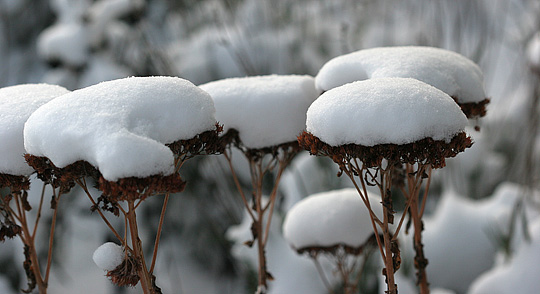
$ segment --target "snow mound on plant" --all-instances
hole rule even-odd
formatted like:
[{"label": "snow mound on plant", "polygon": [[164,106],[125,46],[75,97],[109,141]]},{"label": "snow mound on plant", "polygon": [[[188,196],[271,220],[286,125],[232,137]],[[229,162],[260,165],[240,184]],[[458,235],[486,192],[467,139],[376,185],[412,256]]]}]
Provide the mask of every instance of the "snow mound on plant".
[{"label": "snow mound on plant", "polygon": [[[330,247],[335,245],[342,244],[352,247],[357,248],[363,245],[373,234],[373,230],[370,216],[368,211],[356,190],[352,188],[342,189],[314,194],[301,200],[290,209],[284,221],[283,228],[283,235],[290,245],[295,249],[300,249],[310,247]],[[380,210],[380,197],[369,196],[371,206],[379,217],[383,215]]]},{"label": "snow mound on plant", "polygon": [[213,129],[216,122],[214,117],[215,111],[212,100],[208,94],[186,80],[173,77],[133,77],[105,82],[72,92],[50,102],[38,109],[27,121],[24,131],[24,143],[27,153],[37,156],[48,157],[56,166],[61,168],[80,160],[85,160],[100,170],[105,179],[112,181],[126,177],[145,177],[158,174],[169,175],[174,171],[173,153],[165,144],[180,140],[189,139],[200,133]]},{"label": "snow mound on plant", "polygon": [[23,132],[24,124],[31,114],[42,105],[59,96],[67,93],[70,91],[60,86],[45,84],[23,84],[0,89],[0,113],[2,118],[0,121],[0,158],[0,173],[15,175],[30,175],[34,170],[26,164],[23,156],[25,152],[23,138]]},{"label": "snow mound on plant", "polygon": [[261,76],[225,79],[204,84],[199,87],[211,94],[214,100],[216,111],[216,118],[219,122],[224,124],[224,133],[231,129],[236,129],[244,146],[248,148],[261,148],[279,145],[285,143],[296,141],[296,137],[305,129],[306,111],[311,103],[316,99],[319,94],[315,88],[313,76],[286,75],[288,76],[273,75],[269,76]]},{"label": "snow mound on plant", "polygon": [[478,278],[472,285],[468,294],[496,294],[519,293],[540,293],[540,284],[538,281],[538,272],[540,272],[540,219],[536,219],[536,221],[530,226],[531,242],[523,242],[518,250],[514,254],[509,262],[501,264],[488,271]]},{"label": "snow mound on plant", "polygon": [[440,90],[427,84],[411,78],[380,78],[350,83],[330,90],[322,94],[309,108],[307,112],[307,131],[311,133],[329,145],[336,146],[351,143],[366,146],[372,146],[380,144],[407,144],[429,137],[435,140],[449,140],[464,130],[467,123],[467,119],[453,99]]},{"label": "snow mound on plant", "polygon": [[384,47],[361,50],[334,58],[323,65],[316,77],[316,85],[318,89],[325,91],[355,81],[373,78],[393,77],[414,78],[429,84],[456,98],[461,103],[478,102],[484,100],[486,96],[484,90],[482,71],[475,63],[460,54],[439,48],[410,46],[402,47]]},{"label": "snow mound on plant", "polygon": [[125,255],[123,247],[112,242],[107,242],[102,245],[95,250],[93,254],[93,260],[98,267],[104,270],[109,271],[113,270],[117,267],[123,262]]},{"label": "snow mound on plant", "polygon": [[59,61],[69,66],[73,66],[77,67],[85,64],[89,54],[88,43],[88,33],[84,25],[78,22],[74,22],[72,23],[58,23],[46,29],[40,34],[37,45],[39,55],[49,61]]}]

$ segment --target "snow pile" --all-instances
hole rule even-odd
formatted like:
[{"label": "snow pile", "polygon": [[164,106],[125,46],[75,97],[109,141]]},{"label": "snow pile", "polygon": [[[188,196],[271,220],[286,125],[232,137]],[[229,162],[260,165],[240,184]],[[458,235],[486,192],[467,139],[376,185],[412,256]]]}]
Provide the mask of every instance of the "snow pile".
[{"label": "snow pile", "polygon": [[204,90],[211,94],[216,108],[216,119],[224,125],[224,133],[231,129],[236,129],[244,146],[251,149],[269,147],[295,141],[297,136],[305,129],[306,110],[319,94],[315,89],[313,77],[305,75],[301,76],[291,75],[287,76],[271,75],[263,76],[225,79],[208,83],[200,86]]},{"label": "snow pile", "polygon": [[[300,293],[321,294],[329,293],[320,278],[316,268],[313,264],[312,260],[299,255],[291,249],[287,242],[281,234],[279,218],[275,211],[266,248],[267,267],[274,279],[269,285],[268,294]],[[257,251],[252,248],[245,246],[245,241],[249,240],[253,237],[251,229],[253,222],[246,211],[244,217],[241,223],[228,229],[226,234],[227,238],[233,242],[231,251],[234,256],[239,259],[244,260],[255,270],[258,265],[258,260]],[[336,282],[330,276],[330,283]]]},{"label": "snow pile", "polygon": [[[344,189],[318,193],[308,197],[295,204],[289,211],[285,219],[283,226],[283,234],[285,238],[293,248],[297,250],[310,247],[330,247],[335,245],[342,244],[355,248],[362,246],[373,234],[373,230],[370,216],[368,211],[356,190],[352,188]],[[380,197],[369,196],[371,205],[377,215],[381,217]]]},{"label": "snow pile", "polygon": [[145,1],[141,0],[101,0],[93,3],[89,8],[86,14],[86,19],[88,20],[89,38],[92,46],[99,46],[101,42],[103,42],[108,29],[111,28],[111,24],[118,21],[119,18],[134,13],[141,12],[145,5]]},{"label": "snow pile", "polygon": [[485,99],[483,80],[483,75],[479,67],[469,59],[457,53],[439,48],[427,47],[406,46],[404,47],[385,47],[362,50],[337,57],[327,62],[320,70],[316,77],[316,85],[318,89],[325,91],[355,81],[373,78],[393,77],[412,78],[419,80],[431,85],[456,98],[460,103],[479,102]]},{"label": "snow pile", "polygon": [[102,245],[95,250],[93,254],[93,260],[98,267],[104,270],[109,271],[113,270],[117,267],[123,262],[125,255],[123,247],[112,242],[107,242]]},{"label": "snow pile", "polygon": [[173,152],[165,144],[180,140],[189,139],[202,132],[214,129],[215,125],[214,114],[215,110],[210,96],[187,80],[171,77],[134,77],[105,82],[78,90],[62,96],[39,108],[26,122],[24,132],[24,143],[27,153],[37,156],[48,157],[56,166],[61,168],[80,160],[85,160],[99,169],[105,179],[112,181],[126,177],[145,177],[158,174],[168,175],[174,172]]},{"label": "snow pile", "polygon": [[531,39],[528,44],[526,53],[528,61],[532,67],[536,69],[540,69],[540,32],[537,32]]},{"label": "snow pile", "polygon": [[445,93],[429,85],[414,79],[406,78],[379,78],[355,82],[329,90],[321,95],[309,108],[307,115],[307,131],[311,133],[329,145],[336,146],[352,143],[365,146],[373,146],[379,144],[406,144],[430,137],[436,140],[449,140],[464,130],[467,123],[467,119],[456,103]]},{"label": "snow pile", "polygon": [[538,272],[540,272],[540,220],[537,219],[530,227],[531,237],[531,243],[524,242],[513,256],[509,262],[498,265],[478,278],[471,287],[468,294],[496,294],[519,293],[540,293],[540,284],[538,281]]},{"label": "snow pile", "polygon": [[82,23],[75,22],[73,23],[58,23],[46,29],[40,34],[37,45],[39,55],[48,61],[53,62],[60,62],[69,66],[78,67],[82,66],[86,63],[89,54],[88,43],[87,30]]},{"label": "snow pile", "polygon": [[[425,228],[423,233],[424,253],[429,262],[427,268],[428,280],[433,287],[441,287],[453,290],[459,293],[465,293],[474,280],[493,265],[497,251],[495,238],[497,233],[501,231],[506,233],[510,218],[515,202],[524,194],[518,185],[506,183],[499,186],[491,197],[480,201],[475,201],[464,198],[450,191],[445,193],[432,217],[424,218]],[[412,240],[402,240],[407,247],[412,244]],[[516,232],[516,238],[520,240],[520,233]],[[514,293],[534,293],[517,291]]]},{"label": "snow pile", "polygon": [[26,164],[23,156],[25,152],[23,140],[23,132],[24,124],[31,114],[42,105],[59,96],[69,92],[68,90],[60,86],[44,84],[23,84],[0,89],[0,113],[2,118],[0,121],[0,158],[0,173],[15,175],[30,175],[34,170]]}]

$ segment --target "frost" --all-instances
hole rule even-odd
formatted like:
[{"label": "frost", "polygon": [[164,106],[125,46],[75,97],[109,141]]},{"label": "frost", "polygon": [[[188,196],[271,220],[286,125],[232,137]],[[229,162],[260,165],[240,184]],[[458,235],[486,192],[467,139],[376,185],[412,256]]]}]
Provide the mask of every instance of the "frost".
[{"label": "frost", "polygon": [[126,177],[145,177],[158,174],[169,175],[173,172],[173,152],[165,144],[180,140],[189,139],[200,133],[213,129],[215,125],[213,102],[209,95],[188,81],[172,77],[134,77],[105,82],[69,93],[39,108],[27,121],[24,132],[24,144],[28,154],[48,157],[56,166],[61,168],[80,160],[85,160],[99,169],[105,179],[112,181]]},{"label": "frost", "polygon": [[272,75],[268,76],[262,76],[239,78],[232,78],[212,82],[199,86],[210,94],[214,101],[216,109],[216,119],[224,125],[224,133],[231,129],[236,129],[244,146],[248,148],[261,148],[279,145],[285,143],[296,141],[297,135],[301,133],[305,127],[306,111],[311,103],[317,98],[318,94],[315,88],[313,76],[299,76],[291,75],[287,76]]},{"label": "frost", "polygon": [[4,173],[14,175],[30,175],[34,170],[26,164],[23,156],[25,152],[23,140],[23,132],[24,124],[31,114],[42,105],[59,96],[70,91],[60,86],[45,84],[24,84],[0,89],[0,113],[2,118],[0,121],[0,158],[0,173]]},{"label": "frost", "polygon": [[123,247],[112,242],[107,242],[102,245],[95,250],[93,254],[93,260],[98,267],[104,270],[109,271],[113,270],[117,267],[123,262],[125,255]]},{"label": "frost", "polygon": [[379,144],[406,144],[430,137],[435,140],[444,140],[448,141],[454,136],[464,130],[467,123],[467,119],[458,106],[447,94],[429,85],[414,79],[404,78],[379,78],[355,82],[329,90],[321,95],[309,108],[307,114],[307,131],[311,133],[329,145],[336,146],[352,143],[367,146],[373,146]]},{"label": "frost", "polygon": [[[340,244],[346,245],[350,247],[357,248],[363,245],[373,233],[372,223],[367,209],[356,190],[352,188],[343,189],[326,192],[318,193],[303,199],[292,207],[289,211],[285,219],[283,226],[283,234],[285,238],[293,248],[297,250],[312,247],[329,247]],[[378,216],[382,215],[380,209],[380,197],[370,196],[370,203]]]},{"label": "frost", "polygon": [[443,49],[428,47],[404,46],[406,47],[385,47],[362,50],[337,57],[327,62],[320,70],[316,77],[316,84],[317,88],[324,91],[355,81],[376,78],[390,77],[413,78],[429,84],[456,98],[460,103],[479,102],[485,99],[483,80],[483,75],[479,67],[469,59],[457,53]]}]

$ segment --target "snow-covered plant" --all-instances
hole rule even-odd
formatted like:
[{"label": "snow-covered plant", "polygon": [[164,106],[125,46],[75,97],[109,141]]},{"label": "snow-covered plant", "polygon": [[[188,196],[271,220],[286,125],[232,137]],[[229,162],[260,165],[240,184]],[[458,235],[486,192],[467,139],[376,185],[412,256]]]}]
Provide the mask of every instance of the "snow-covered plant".
[{"label": "snow-covered plant", "polygon": [[[456,155],[472,145],[471,139],[465,134],[464,129],[467,123],[467,118],[449,95],[425,83],[409,78],[378,78],[350,83],[330,90],[321,95],[310,107],[307,113],[306,131],[298,137],[300,145],[312,154],[330,157],[340,167],[340,174],[345,173],[351,180],[373,219],[373,228],[385,267],[383,273],[387,278],[388,293],[397,293],[394,277],[394,272],[398,270],[401,262],[397,237],[402,226],[405,214],[400,220],[394,232],[390,232],[390,225],[394,223],[394,210],[392,198],[392,188],[398,185],[403,193],[406,201],[405,211],[410,211],[415,229],[414,243],[417,256],[414,260],[418,270],[418,279],[422,293],[429,293],[425,271],[427,261],[423,255],[421,239],[422,224],[421,219],[423,214],[426,196],[420,205],[419,196],[423,180],[428,177],[432,168],[441,168],[445,166],[445,159]],[[383,215],[381,219],[372,212],[372,205],[367,195],[367,186],[378,187],[382,200]],[[404,179],[402,166],[408,164]]]},{"label": "snow-covered plant", "polygon": [[[377,247],[372,227],[370,212],[358,197],[357,191],[351,187],[344,189],[318,193],[307,197],[294,205],[288,212],[283,224],[283,234],[288,243],[300,254],[306,254],[314,261],[319,273],[329,292],[333,293],[332,288],[318,260],[319,256],[325,257],[332,262],[334,275],[339,275],[339,279],[343,286],[344,292],[349,294],[358,293],[358,285],[366,262],[373,250]],[[369,194],[370,202],[375,203],[380,201],[380,197]],[[383,213],[380,207],[374,207],[375,213],[379,219]]]},{"label": "snow-covered plant", "polygon": [[401,47],[383,47],[367,49],[336,57],[323,65],[316,77],[316,85],[318,89],[325,91],[351,82],[373,78],[393,77],[408,78],[413,78],[431,85],[450,95],[458,104],[468,118],[473,119],[486,115],[486,106],[490,101],[485,95],[483,87],[483,74],[479,67],[469,59],[455,52],[433,47],[406,46]]},{"label": "snow-covered plant", "polygon": [[[199,86],[213,97],[216,109],[216,118],[219,122],[224,124],[223,144],[227,146],[224,155],[229,164],[233,177],[246,209],[253,223],[252,228],[252,240],[245,242],[250,247],[256,244],[258,252],[258,293],[265,293],[268,287],[268,280],[273,279],[266,266],[265,247],[268,241],[269,230],[277,196],[279,182],[286,167],[300,149],[295,138],[305,127],[306,112],[310,104],[317,98],[318,94],[315,88],[313,76],[284,76],[272,75],[226,79],[212,82]],[[233,166],[232,155],[232,147],[239,149],[248,161],[251,180],[251,197],[246,195]],[[263,181],[275,172],[273,183],[267,202],[263,201]]]},{"label": "snow-covered plant", "polygon": [[[384,47],[362,50],[334,58],[325,64],[316,76],[316,84],[318,88],[324,91],[350,82],[374,78],[386,78],[390,77],[413,78],[431,85],[451,96],[469,119],[476,120],[486,114],[486,106],[490,100],[485,97],[482,72],[476,64],[460,54],[439,48],[411,46],[403,47]],[[416,245],[419,260],[415,264],[418,269],[419,282],[423,285],[423,292],[427,291],[427,278],[423,268],[427,262],[423,256],[422,248]],[[409,187],[414,187],[415,178],[414,169],[409,163],[405,163],[402,169]],[[414,221],[416,230],[421,229],[421,215],[415,215],[409,210],[411,217]],[[404,190],[402,185],[398,185],[407,199],[414,189]],[[431,182],[428,180],[425,191],[424,202]],[[428,169],[428,177],[431,178],[431,169]],[[419,238],[415,239],[415,243],[420,242]],[[475,129],[479,130],[478,122]]]},{"label": "snow-covered plant", "polygon": [[[170,194],[183,191],[185,184],[179,174],[179,170],[186,160],[198,154],[211,154],[219,151],[218,136],[221,127],[217,125],[214,117],[215,109],[209,95],[188,81],[172,77],[135,77],[106,82],[71,92],[55,99],[35,111],[26,122],[24,130],[24,143],[27,161],[44,181],[60,187],[78,185],[83,189],[92,204],[92,210],[98,213],[125,250],[124,262],[108,273],[112,281],[119,285],[135,285],[140,281],[144,293],[159,293],[153,273],[164,215]],[[150,266],[147,266],[137,224],[136,210],[145,199],[151,196],[165,195]],[[104,210],[124,218],[123,236],[114,228],[105,215]],[[102,193],[97,199],[91,194],[89,181],[93,181]]]},{"label": "snow-covered plant", "polygon": [[24,245],[24,252],[25,258],[24,267],[28,280],[28,288],[23,291],[31,292],[36,286],[40,293],[46,293],[51,263],[52,249],[57,211],[61,192],[55,193],[51,202],[51,206],[54,211],[50,229],[48,254],[45,272],[41,271],[35,240],[44,200],[45,189],[43,187],[36,217],[32,221],[28,214],[32,208],[28,199],[28,191],[30,187],[30,181],[29,177],[33,171],[24,161],[23,129],[25,121],[38,107],[59,96],[69,92],[66,88],[58,86],[45,84],[24,84],[0,89],[0,113],[2,118],[0,122],[0,185],[0,241],[18,236]]}]

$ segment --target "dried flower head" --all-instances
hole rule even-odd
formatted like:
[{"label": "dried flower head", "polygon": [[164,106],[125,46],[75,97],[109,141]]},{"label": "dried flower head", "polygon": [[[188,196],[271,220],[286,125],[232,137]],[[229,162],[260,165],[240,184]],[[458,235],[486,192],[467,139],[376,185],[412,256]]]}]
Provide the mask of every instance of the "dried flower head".
[{"label": "dried flower head", "polygon": [[425,138],[421,140],[407,144],[381,144],[373,146],[364,146],[356,144],[349,144],[338,146],[332,146],[327,144],[309,132],[304,132],[298,137],[298,141],[301,147],[309,151],[313,155],[320,155],[329,157],[343,169],[345,164],[352,159],[359,159],[366,168],[381,166],[383,159],[393,164],[400,163],[405,163],[414,164],[420,162],[427,164],[431,164],[432,168],[441,168],[445,166],[445,159],[456,156],[459,153],[472,146],[472,140],[463,132],[457,134],[448,143],[442,140],[434,140],[430,138]]},{"label": "dried flower head", "polygon": [[191,156],[207,154],[219,154],[223,152],[224,145],[223,147],[222,142],[219,137],[219,135],[223,130],[223,126],[216,123],[214,130],[206,131],[197,135],[191,139],[183,140],[179,140],[169,144],[166,144],[173,152],[175,155],[180,156],[184,155]]},{"label": "dried flower head", "polygon": [[460,107],[463,112],[469,119],[482,117],[486,115],[487,110],[486,109],[488,103],[489,105],[490,101],[491,100],[487,98],[479,102],[461,103],[459,101],[456,97],[452,97]]},{"label": "dried flower head", "polygon": [[30,181],[28,177],[26,176],[21,176],[2,173],[0,173],[0,188],[8,187],[13,191],[17,191],[28,190],[30,187]]},{"label": "dried flower head", "polygon": [[273,158],[277,158],[281,156],[292,159],[301,149],[297,141],[289,142],[273,146],[262,148],[249,148],[245,147],[240,138],[238,131],[234,129],[231,129],[220,138],[221,142],[220,144],[223,148],[227,148],[227,146],[234,146],[243,152],[248,159],[253,162],[260,161],[264,156],[269,155]]},{"label": "dried flower head", "polygon": [[138,273],[142,264],[137,259],[130,255],[129,254],[119,266],[112,270],[107,272],[106,276],[110,278],[111,282],[119,286],[135,286],[139,281],[139,277]]}]

